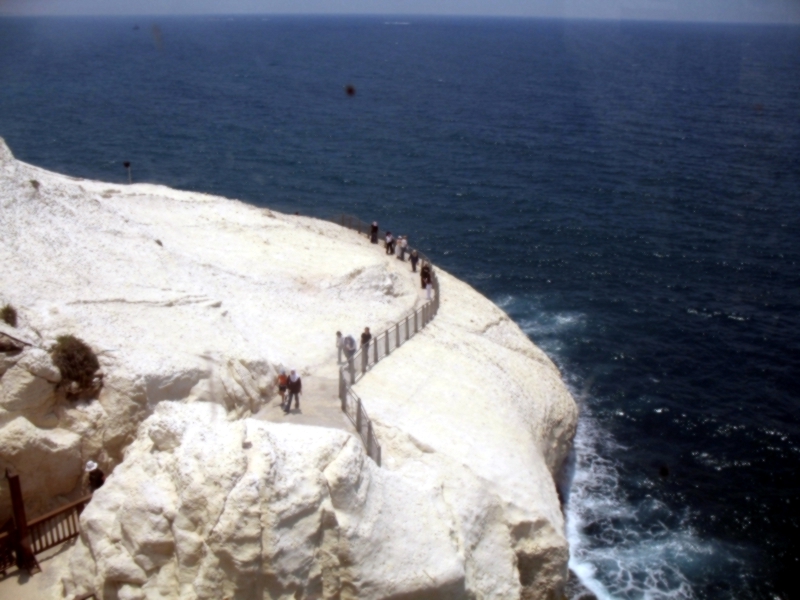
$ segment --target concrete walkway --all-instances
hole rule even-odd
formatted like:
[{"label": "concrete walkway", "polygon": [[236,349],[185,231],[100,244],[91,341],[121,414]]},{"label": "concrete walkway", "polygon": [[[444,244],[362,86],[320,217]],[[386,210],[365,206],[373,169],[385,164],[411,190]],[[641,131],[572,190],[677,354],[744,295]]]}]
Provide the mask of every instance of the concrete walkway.
[{"label": "concrete walkway", "polygon": [[304,376],[302,379],[303,391],[300,397],[300,410],[293,408],[287,416],[280,407],[280,398],[277,397],[262,408],[253,418],[261,420],[279,423],[290,423],[333,428],[337,428],[355,434],[355,428],[342,411],[338,395],[338,378],[315,376]]},{"label": "concrete walkway", "polygon": [[47,600],[53,598],[61,598],[60,589],[60,576],[66,572],[69,556],[67,551],[73,547],[77,540],[73,539],[37,555],[36,557],[42,571],[30,576],[26,571],[21,571],[14,568],[10,569],[6,578],[0,580],[0,600]]}]

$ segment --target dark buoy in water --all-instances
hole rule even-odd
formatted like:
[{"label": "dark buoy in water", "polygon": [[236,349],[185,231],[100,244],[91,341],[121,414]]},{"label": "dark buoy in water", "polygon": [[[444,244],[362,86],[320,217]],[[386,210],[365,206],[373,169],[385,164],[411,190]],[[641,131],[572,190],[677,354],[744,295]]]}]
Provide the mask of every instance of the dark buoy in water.
[{"label": "dark buoy in water", "polygon": [[659,476],[662,478],[667,478],[669,475],[669,469],[666,465],[662,465],[659,469]]},{"label": "dark buoy in water", "polygon": [[355,96],[356,92],[355,88],[352,84],[348,84],[345,88],[345,93],[346,91],[347,96],[351,97]]}]

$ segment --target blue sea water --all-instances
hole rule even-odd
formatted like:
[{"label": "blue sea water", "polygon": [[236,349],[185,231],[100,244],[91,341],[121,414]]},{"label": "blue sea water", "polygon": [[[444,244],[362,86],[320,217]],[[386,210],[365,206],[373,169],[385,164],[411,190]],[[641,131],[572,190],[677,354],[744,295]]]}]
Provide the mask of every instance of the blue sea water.
[{"label": "blue sea water", "polygon": [[75,176],[125,182],[124,160],[132,161],[133,179],[219,194],[290,212],[326,216],[346,211],[406,234],[439,265],[494,299],[559,366],[582,410],[574,457],[564,481],[572,571],[600,599],[794,598],[799,587],[800,343],[800,27],[472,19],[252,18],[0,19],[0,132],[19,159]]}]

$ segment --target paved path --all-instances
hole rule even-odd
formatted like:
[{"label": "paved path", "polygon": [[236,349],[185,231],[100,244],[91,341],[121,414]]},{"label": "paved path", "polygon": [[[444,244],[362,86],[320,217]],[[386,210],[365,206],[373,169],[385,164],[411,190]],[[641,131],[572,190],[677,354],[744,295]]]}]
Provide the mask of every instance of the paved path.
[{"label": "paved path", "polygon": [[21,571],[14,568],[9,569],[7,578],[0,580],[0,600],[45,600],[57,597],[61,597],[58,591],[60,588],[59,575],[64,573],[67,567],[69,556],[66,552],[74,545],[76,540],[71,540],[35,556],[41,568],[41,572],[31,576],[25,571]]},{"label": "paved path", "polygon": [[278,423],[291,423],[341,429],[350,433],[356,433],[355,429],[349,420],[342,411],[338,395],[338,378],[315,376],[302,376],[303,392],[300,397],[300,410],[292,408],[290,414],[285,415],[280,406],[280,400],[278,396],[262,408],[253,418]]}]

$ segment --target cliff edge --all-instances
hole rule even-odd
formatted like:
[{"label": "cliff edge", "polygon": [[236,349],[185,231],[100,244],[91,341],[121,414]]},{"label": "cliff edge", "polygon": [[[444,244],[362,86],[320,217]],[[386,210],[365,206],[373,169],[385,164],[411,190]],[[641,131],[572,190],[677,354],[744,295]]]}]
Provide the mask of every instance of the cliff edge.
[{"label": "cliff edge", "polygon": [[[360,438],[348,430],[260,420],[257,416],[276,404],[275,374],[279,367],[297,368],[305,377],[336,378],[335,332],[380,331],[422,302],[418,282],[406,264],[386,255],[364,237],[326,221],[281,214],[227,199],[146,184],[124,186],[66,177],[16,161],[0,138],[0,305],[14,305],[19,323],[0,328],[19,343],[16,351],[0,352],[0,467],[19,471],[30,517],[81,495],[83,463],[95,459],[109,475],[81,516],[81,538],[58,561],[52,598],[70,598],[90,590],[102,599],[199,598],[560,598],[566,580],[568,549],[554,480],[570,449],[578,412],[554,365],[499,308],[461,281],[438,269],[442,305],[432,324],[377,365],[356,385],[383,450],[382,468],[366,457]],[[95,398],[69,399],[48,351],[60,335],[77,335],[97,351],[104,383]],[[8,491],[0,486],[0,520],[9,516]]]}]

